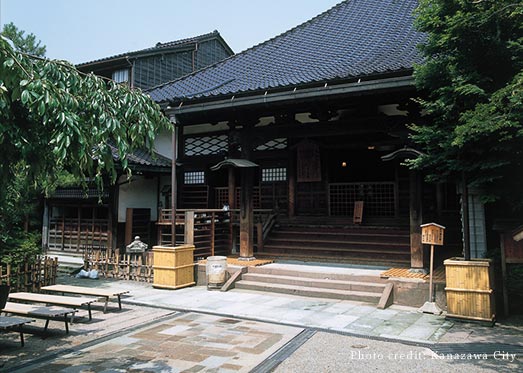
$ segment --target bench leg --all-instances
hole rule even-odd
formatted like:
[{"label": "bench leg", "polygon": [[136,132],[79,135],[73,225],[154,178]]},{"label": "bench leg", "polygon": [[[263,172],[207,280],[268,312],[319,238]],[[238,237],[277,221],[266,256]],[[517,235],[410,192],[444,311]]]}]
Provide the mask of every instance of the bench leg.
[{"label": "bench leg", "polygon": [[20,334],[20,342],[22,347],[26,346],[25,345],[24,336],[22,329],[21,328],[19,332]]},{"label": "bench leg", "polygon": [[92,319],[91,306],[90,302],[88,305],[88,310],[89,318],[90,322]]},{"label": "bench leg", "polygon": [[46,319],[46,322],[44,328],[44,333],[48,332],[47,331],[50,319],[48,319],[50,318]]},{"label": "bench leg", "polygon": [[107,309],[108,301],[109,301],[109,297],[106,297],[104,307],[103,313],[106,313]]},{"label": "bench leg", "polygon": [[64,317],[65,326],[66,334],[69,334],[69,328],[67,314],[65,314]]},{"label": "bench leg", "polygon": [[120,311],[122,309],[121,302],[121,296],[122,295],[118,294],[118,303]]}]

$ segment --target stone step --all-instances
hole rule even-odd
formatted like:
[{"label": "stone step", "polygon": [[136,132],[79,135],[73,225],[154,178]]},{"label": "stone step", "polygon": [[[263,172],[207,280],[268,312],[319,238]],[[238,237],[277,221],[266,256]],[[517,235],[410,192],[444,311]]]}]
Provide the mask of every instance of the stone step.
[{"label": "stone step", "polygon": [[333,270],[319,268],[315,266],[310,267],[310,270],[293,269],[292,266],[288,266],[282,267],[270,265],[264,265],[266,266],[250,267],[248,269],[248,274],[259,274],[271,276],[281,276],[305,279],[320,279],[349,282],[368,282],[376,284],[384,284],[388,281],[380,277],[382,270],[356,269],[345,269],[345,271],[338,271],[331,268]]},{"label": "stone step", "polygon": [[316,262],[339,263],[364,264],[365,265],[391,266],[403,268],[404,266],[406,268],[410,266],[410,258],[380,258],[365,256],[347,255],[350,253],[344,253],[345,255],[339,255],[335,256],[322,253],[318,254],[310,253],[305,254],[297,252],[289,253],[284,253],[280,251],[272,252],[266,251],[264,247],[264,251],[259,251],[255,252],[255,257],[262,259],[281,259],[294,260],[306,262]]},{"label": "stone step", "polygon": [[294,245],[274,244],[270,241],[264,245],[263,251],[267,253],[294,253],[310,255],[327,256],[358,256],[370,258],[379,258],[379,256],[390,258],[404,257],[404,259],[410,258],[410,251],[406,248],[402,250],[393,249],[389,250],[386,248],[378,249],[350,247],[310,247],[303,245]]},{"label": "stone step", "polygon": [[241,280],[235,283],[235,288],[259,291],[280,293],[297,295],[301,296],[323,298],[360,301],[374,304],[378,303],[381,297],[380,293],[357,291],[352,291],[333,289],[323,289],[304,286],[299,286],[283,284],[272,284],[254,281]]},{"label": "stone step", "polygon": [[410,252],[408,243],[386,242],[375,242],[353,241],[340,241],[328,240],[300,238],[274,237],[272,235],[267,241],[266,245],[279,246],[292,248],[295,247],[301,247],[339,251],[383,252],[403,254]]},{"label": "stone step", "polygon": [[353,281],[334,280],[327,278],[316,278],[278,275],[254,273],[247,273],[242,275],[242,280],[275,284],[291,285],[295,286],[337,290],[353,291],[375,293],[382,293],[386,284],[380,283]]}]

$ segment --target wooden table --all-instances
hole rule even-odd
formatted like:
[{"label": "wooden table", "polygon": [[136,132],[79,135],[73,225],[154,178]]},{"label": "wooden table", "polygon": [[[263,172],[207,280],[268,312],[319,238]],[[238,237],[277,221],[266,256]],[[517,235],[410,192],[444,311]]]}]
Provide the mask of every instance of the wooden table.
[{"label": "wooden table", "polygon": [[23,330],[22,328],[24,324],[31,322],[31,320],[21,318],[17,317],[4,316],[0,316],[0,330],[2,330],[6,331],[12,329],[16,327],[20,327],[19,328],[18,332],[20,333],[20,342],[22,347],[25,345],[24,340]]},{"label": "wooden table", "polygon": [[92,298],[76,297],[56,295],[33,293],[20,292],[16,293],[9,293],[9,300],[13,300],[30,302],[37,303],[44,303],[50,305],[55,305],[66,306],[74,308],[79,308],[85,306],[87,307],[89,315],[89,320],[92,320],[91,304],[99,300],[96,298]]},{"label": "wooden table", "polygon": [[66,333],[69,333],[68,319],[68,315],[71,315],[71,323],[73,323],[74,317],[76,310],[71,308],[65,308],[53,306],[48,306],[25,304],[11,302],[7,302],[5,306],[0,312],[42,319],[46,320],[44,329],[44,333],[47,332],[50,319],[57,319],[62,318],[65,323],[65,327]]},{"label": "wooden table", "polygon": [[118,301],[119,309],[122,310],[121,303],[121,295],[125,294],[130,292],[125,290],[119,290],[105,289],[68,285],[51,285],[40,288],[42,290],[52,292],[59,292],[63,294],[67,293],[72,294],[77,294],[94,296],[101,297],[105,298],[104,313],[105,313],[107,309],[107,305],[110,297],[117,297]]}]

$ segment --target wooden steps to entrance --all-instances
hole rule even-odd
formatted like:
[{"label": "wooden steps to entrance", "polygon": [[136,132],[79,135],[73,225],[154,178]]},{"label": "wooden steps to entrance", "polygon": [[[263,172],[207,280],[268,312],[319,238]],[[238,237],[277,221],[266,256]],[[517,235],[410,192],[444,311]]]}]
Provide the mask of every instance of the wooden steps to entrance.
[{"label": "wooden steps to entrance", "polygon": [[304,260],[325,261],[336,261],[379,265],[388,265],[393,264],[400,267],[410,265],[410,236],[407,230],[396,227],[374,227],[319,225],[293,225],[288,224],[275,226],[267,238],[262,249],[254,254],[258,257],[293,258]]},{"label": "wooden steps to entrance", "polygon": [[391,286],[378,276],[355,275],[304,271],[297,271],[279,268],[275,269],[270,266],[249,267],[248,272],[242,275],[241,280],[235,283],[235,288],[289,294],[311,297],[358,301],[379,305],[383,303],[386,308],[388,299],[383,300],[384,296],[388,297],[387,290]]}]

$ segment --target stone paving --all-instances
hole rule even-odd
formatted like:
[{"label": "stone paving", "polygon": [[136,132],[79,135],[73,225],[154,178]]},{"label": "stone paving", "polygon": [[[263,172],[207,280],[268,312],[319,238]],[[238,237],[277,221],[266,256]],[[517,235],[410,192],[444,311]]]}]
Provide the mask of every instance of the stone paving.
[{"label": "stone paving", "polygon": [[142,285],[141,290],[135,288],[130,297],[125,298],[125,302],[141,305],[151,305],[180,310],[212,313],[227,316],[233,316],[302,327],[309,327],[357,334],[378,336],[401,340],[427,342],[436,342],[452,327],[453,323],[440,316],[419,313],[415,308],[394,305],[384,310],[377,309],[374,305],[362,302],[292,296],[281,294],[274,294],[235,289],[228,292],[209,291],[204,287],[194,287],[177,290],[171,297],[163,290],[154,289]]},{"label": "stone paving", "polygon": [[[494,328],[448,321],[442,316],[422,314],[413,308],[394,305],[384,310],[377,310],[375,306],[360,302],[303,297],[235,289],[228,292],[210,291],[203,287],[193,287],[172,291],[153,288],[151,284],[125,281],[64,278],[58,282],[94,287],[130,290],[130,294],[122,299],[124,310],[118,311],[114,302],[107,314],[96,312],[93,323],[83,322],[75,325],[69,337],[60,332],[45,340],[29,335],[26,347],[20,348],[13,334],[10,341],[0,340],[0,371],[39,372],[114,372],[132,371],[151,372],[247,372],[254,368],[259,372],[274,359],[280,359],[274,366],[284,361],[278,371],[320,371],[331,372],[361,370],[366,366],[370,368],[386,367],[393,371],[400,371],[407,366],[422,367],[424,371],[470,371],[471,365],[433,361],[429,346],[435,346],[440,342],[491,342],[517,344],[522,342],[523,324],[500,323]],[[349,359],[352,353],[361,349],[406,353],[422,353],[424,361],[393,362],[373,361],[367,364]],[[473,365],[483,371],[498,367],[498,372],[521,367],[520,363],[500,365],[490,359],[482,365]],[[386,339],[381,341],[372,341],[368,336]],[[413,343],[423,343],[423,347],[412,347]],[[312,332],[313,337],[303,337]]]},{"label": "stone paving", "polygon": [[159,372],[200,372],[248,372],[298,334],[302,329],[258,322],[234,319],[202,314],[188,313],[154,325],[63,356],[51,362],[29,367],[23,372],[117,372],[136,371]]}]

